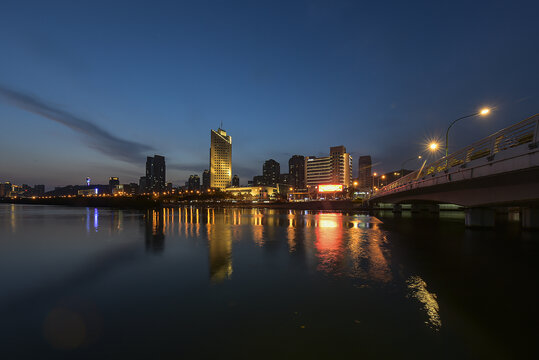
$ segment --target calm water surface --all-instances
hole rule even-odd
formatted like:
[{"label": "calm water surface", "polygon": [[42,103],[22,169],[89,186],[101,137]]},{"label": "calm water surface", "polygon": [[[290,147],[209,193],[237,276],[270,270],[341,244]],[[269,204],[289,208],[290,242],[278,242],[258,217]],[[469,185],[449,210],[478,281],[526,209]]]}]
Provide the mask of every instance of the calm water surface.
[{"label": "calm water surface", "polygon": [[414,217],[406,213],[397,217],[390,213],[368,215],[260,209],[210,209],[180,208],[143,212],[120,210],[0,204],[0,311],[1,351],[3,359],[82,358],[296,358],[314,359],[339,358],[529,358],[538,354],[538,233],[521,231],[514,221],[492,230],[465,230],[461,213],[451,213],[436,217]]}]

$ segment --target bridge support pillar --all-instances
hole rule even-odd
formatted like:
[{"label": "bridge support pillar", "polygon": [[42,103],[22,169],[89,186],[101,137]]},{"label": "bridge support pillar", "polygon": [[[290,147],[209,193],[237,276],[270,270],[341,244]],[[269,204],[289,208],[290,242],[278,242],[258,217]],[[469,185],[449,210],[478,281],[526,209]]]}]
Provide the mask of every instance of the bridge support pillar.
[{"label": "bridge support pillar", "polygon": [[402,212],[402,208],[401,204],[395,204],[394,203],[392,212],[395,213],[400,213]]},{"label": "bridge support pillar", "polygon": [[495,221],[495,210],[490,208],[470,208],[465,210],[465,225],[468,227],[494,227]]},{"label": "bridge support pillar", "polygon": [[437,204],[413,204],[412,203],[411,208],[412,213],[427,212],[434,213],[438,213],[439,211],[439,205]]},{"label": "bridge support pillar", "polygon": [[539,208],[522,208],[521,213],[521,223],[523,228],[528,229],[538,229],[539,227]]}]

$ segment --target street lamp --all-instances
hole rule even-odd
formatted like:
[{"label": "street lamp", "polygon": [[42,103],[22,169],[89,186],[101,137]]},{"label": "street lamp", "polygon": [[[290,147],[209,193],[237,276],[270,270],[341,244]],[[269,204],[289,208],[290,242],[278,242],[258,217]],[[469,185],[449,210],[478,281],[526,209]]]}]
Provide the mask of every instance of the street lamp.
[{"label": "street lamp", "polygon": [[485,116],[489,114],[491,110],[488,108],[483,108],[478,112],[461,117],[453,121],[449,126],[446,132],[445,147],[445,155],[447,158],[448,154],[448,137],[449,131],[454,124],[460,120],[471,117],[479,116],[477,115]]},{"label": "street lamp", "polygon": [[401,177],[403,176],[404,166],[406,163],[412,160],[417,159],[422,159],[422,156],[420,155],[416,157],[413,157],[404,161],[401,165],[401,171],[400,176],[401,174],[400,178]]}]

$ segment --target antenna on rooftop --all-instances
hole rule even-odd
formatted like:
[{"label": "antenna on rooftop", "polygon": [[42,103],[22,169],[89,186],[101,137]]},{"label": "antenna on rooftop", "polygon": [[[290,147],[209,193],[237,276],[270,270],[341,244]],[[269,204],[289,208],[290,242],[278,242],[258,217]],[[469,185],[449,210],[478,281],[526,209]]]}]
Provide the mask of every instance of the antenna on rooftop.
[{"label": "antenna on rooftop", "polygon": [[223,128],[223,124],[221,120],[220,125],[220,129],[222,129]]}]

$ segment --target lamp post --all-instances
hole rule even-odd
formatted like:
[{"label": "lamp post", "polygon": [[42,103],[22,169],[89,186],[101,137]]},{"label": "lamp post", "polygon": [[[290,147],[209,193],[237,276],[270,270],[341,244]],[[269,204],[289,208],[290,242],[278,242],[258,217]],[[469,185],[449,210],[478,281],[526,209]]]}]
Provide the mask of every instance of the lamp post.
[{"label": "lamp post", "polygon": [[448,154],[448,137],[449,131],[454,124],[460,120],[471,117],[474,117],[480,115],[484,116],[489,114],[490,113],[490,109],[488,108],[484,108],[478,112],[461,117],[453,121],[449,126],[446,132],[445,147],[445,155],[447,158]]},{"label": "lamp post", "polygon": [[404,177],[403,176],[404,165],[408,162],[415,159],[420,159],[423,157],[420,155],[416,157],[413,157],[404,161],[401,165],[401,170],[400,177]]}]

